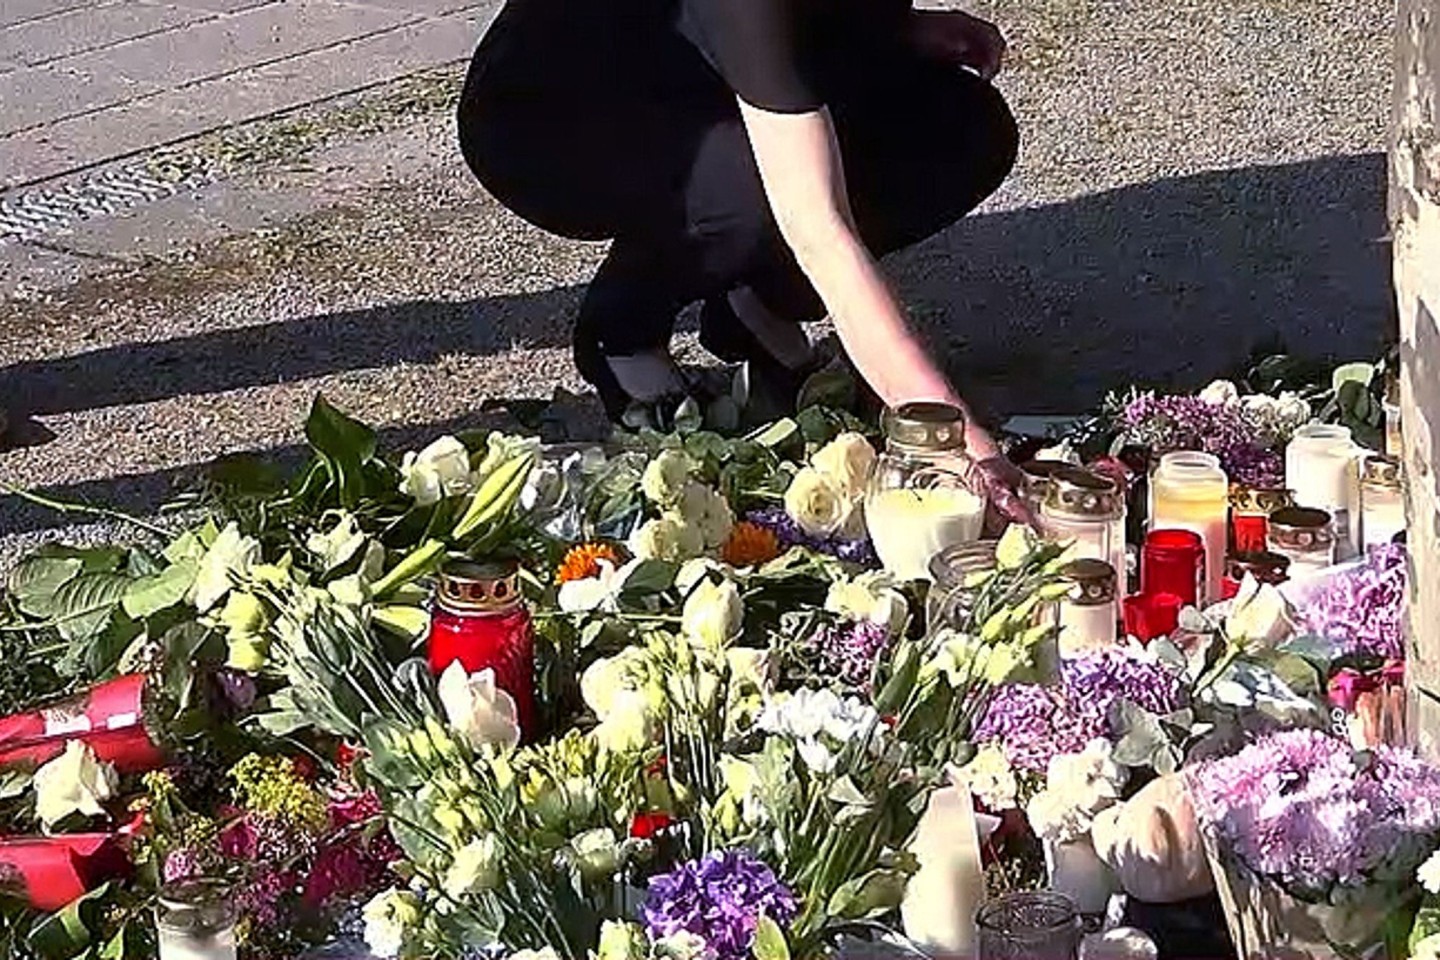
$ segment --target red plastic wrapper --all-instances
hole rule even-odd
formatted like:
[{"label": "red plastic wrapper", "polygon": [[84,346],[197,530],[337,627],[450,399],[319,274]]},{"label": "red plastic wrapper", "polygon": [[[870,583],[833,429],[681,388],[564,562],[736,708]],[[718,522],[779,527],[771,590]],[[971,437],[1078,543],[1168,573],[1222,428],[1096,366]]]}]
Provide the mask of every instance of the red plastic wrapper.
[{"label": "red plastic wrapper", "polygon": [[1378,669],[1364,672],[1351,668],[1343,668],[1332,675],[1327,685],[1328,698],[1332,707],[1332,721],[1336,734],[1348,738],[1356,749],[1372,749],[1381,744],[1397,746],[1406,743],[1406,710],[1404,686],[1404,661],[1391,660]]},{"label": "red plastic wrapper", "polygon": [[143,701],[146,679],[144,675],[132,674],[103,683],[82,694],[33,711],[0,719],[0,766],[26,761],[40,765],[59,755],[69,741],[78,740],[90,746],[100,760],[112,763],[121,774],[149,772],[164,765],[165,757],[144,726]]},{"label": "red plastic wrapper", "polygon": [[107,880],[126,876],[132,868],[126,851],[118,836],[111,834],[75,834],[61,836],[0,839],[0,885],[25,899],[32,908],[46,912],[58,910]]}]

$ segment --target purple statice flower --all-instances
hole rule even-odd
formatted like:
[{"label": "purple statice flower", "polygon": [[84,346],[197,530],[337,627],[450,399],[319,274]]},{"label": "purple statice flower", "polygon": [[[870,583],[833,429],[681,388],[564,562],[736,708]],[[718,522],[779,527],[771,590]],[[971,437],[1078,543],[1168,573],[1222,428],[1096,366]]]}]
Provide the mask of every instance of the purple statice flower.
[{"label": "purple statice flower", "polygon": [[681,933],[691,933],[704,941],[707,954],[713,954],[717,960],[749,960],[759,918],[764,915],[783,927],[796,917],[798,908],[794,894],[777,878],[771,868],[744,849],[715,851],[703,858],[681,864],[668,873],[651,878],[642,914],[651,942]]},{"label": "purple statice flower", "polygon": [[841,682],[851,687],[868,688],[872,678],[876,661],[889,643],[889,630],[885,625],[867,621],[824,625],[812,634],[808,645],[817,654],[821,670],[838,676]]},{"label": "purple statice flower", "polygon": [[204,872],[201,856],[193,849],[185,847],[170,852],[165,858],[161,872],[163,882],[167,884],[181,883],[199,878]]},{"label": "purple statice flower", "polygon": [[216,683],[229,706],[239,712],[247,711],[253,706],[257,696],[257,689],[253,678],[243,672],[227,669],[221,669],[215,675]]},{"label": "purple statice flower", "polygon": [[841,537],[819,538],[806,534],[781,506],[772,506],[750,511],[745,519],[774,532],[781,546],[786,549],[797,546],[805,547],[860,566],[875,566],[879,562],[869,538],[854,539]]},{"label": "purple statice flower", "polygon": [[1158,396],[1152,393],[1141,393],[1125,404],[1118,418],[1118,424],[1128,442],[1147,447],[1157,456],[1180,450],[1196,450],[1216,454],[1231,481],[1256,488],[1283,487],[1284,471],[1282,455],[1263,444],[1256,428],[1247,420],[1239,405],[1213,403],[1199,397],[1182,395]]},{"label": "purple statice flower", "polygon": [[1356,886],[1378,880],[1410,885],[1415,868],[1434,850],[1440,829],[1440,770],[1423,762],[1411,751],[1381,745],[1369,754],[1355,754],[1346,742],[1316,730],[1288,730],[1264,737],[1232,756],[1204,763],[1188,771],[1187,778],[1200,820],[1245,868],[1279,883],[1298,896],[1321,899],[1335,886]]},{"label": "purple statice flower", "polygon": [[1348,654],[1368,654],[1389,659],[1399,659],[1404,657],[1404,614],[1408,572],[1406,548],[1396,543],[1371,547],[1362,566],[1335,575],[1301,604],[1299,616],[1306,630],[1338,642],[1341,652]]},{"label": "purple statice flower", "polygon": [[999,741],[1012,767],[1043,774],[1054,756],[1080,752],[1091,739],[1114,737],[1111,712],[1119,701],[1128,701],[1152,713],[1164,715],[1181,708],[1187,699],[1181,677],[1159,662],[1135,656],[1126,650],[1113,649],[1081,655],[1064,661],[1059,684],[1049,687],[1027,684],[1009,684],[998,688],[976,728],[976,743]]}]

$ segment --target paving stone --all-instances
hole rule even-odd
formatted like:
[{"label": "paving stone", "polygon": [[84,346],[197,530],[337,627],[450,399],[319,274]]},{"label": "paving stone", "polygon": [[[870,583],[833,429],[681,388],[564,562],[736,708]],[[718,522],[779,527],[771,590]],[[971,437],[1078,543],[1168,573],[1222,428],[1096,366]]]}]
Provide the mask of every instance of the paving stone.
[{"label": "paving stone", "polygon": [[0,7],[0,28],[88,6],[94,6],[94,0],[6,0]]},{"label": "paving stone", "polygon": [[198,10],[203,10],[222,13],[232,13],[269,4],[278,4],[284,0],[175,0],[176,5]]},{"label": "paving stone", "polygon": [[69,11],[59,15],[31,21],[7,28],[0,28],[0,60],[32,65],[92,50],[214,16],[208,11],[157,4],[138,3],[132,2],[113,3]]},{"label": "paving stone", "polygon": [[318,0],[291,0],[287,3],[266,5],[198,24],[186,30],[163,33],[60,61],[58,65],[98,75],[110,75],[172,88],[298,55],[390,28],[414,17],[401,12]]},{"label": "paving stone", "polygon": [[154,82],[130,80],[106,71],[95,73],[70,69],[57,63],[48,66],[23,68],[0,75],[0,135],[8,135],[42,124],[57,121],[158,91],[162,86]]}]

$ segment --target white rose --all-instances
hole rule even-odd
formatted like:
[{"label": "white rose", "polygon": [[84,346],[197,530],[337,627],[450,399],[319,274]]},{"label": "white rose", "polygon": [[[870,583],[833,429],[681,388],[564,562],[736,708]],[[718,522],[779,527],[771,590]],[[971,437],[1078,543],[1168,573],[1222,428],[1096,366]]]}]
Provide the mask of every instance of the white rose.
[{"label": "white rose", "polygon": [[450,728],[475,748],[492,745],[510,749],[518,744],[520,732],[515,701],[508,693],[496,686],[494,669],[487,669],[468,675],[459,661],[453,661],[442,673],[437,685],[439,697]]},{"label": "white rose", "polygon": [[400,492],[411,497],[421,506],[433,504],[444,498],[468,494],[473,488],[469,453],[460,441],[452,436],[441,436],[418,453],[407,452],[402,459]]},{"label": "white rose", "polygon": [[492,889],[498,881],[501,852],[498,840],[494,834],[487,834],[481,838],[473,840],[457,852],[443,880],[443,888],[446,895],[454,899]]},{"label": "white rose", "polygon": [[650,503],[665,508],[677,505],[686,489],[694,464],[688,455],[679,450],[667,449],[658,454],[646,467],[642,474],[641,483],[641,492]]},{"label": "white rose", "polygon": [[570,845],[572,854],[582,875],[588,879],[598,879],[610,876],[616,871],[619,865],[619,851],[616,838],[612,830],[603,827],[585,831],[572,839]]},{"label": "white rose", "polygon": [[601,558],[596,561],[599,571],[598,576],[568,581],[560,585],[557,602],[561,611],[567,613],[585,613],[597,610],[613,612],[617,609],[619,594],[626,578],[640,560],[634,560],[619,568],[608,560]]},{"label": "white rose", "polygon": [[1283,391],[1276,400],[1276,413],[1289,426],[1293,428],[1303,425],[1311,420],[1312,412],[1311,405],[1297,393],[1293,391]]},{"label": "white rose", "polygon": [[1241,404],[1242,410],[1253,420],[1263,423],[1279,415],[1279,400],[1266,394],[1253,394],[1242,397]]},{"label": "white rose", "polygon": [[612,657],[597,659],[582,674],[580,684],[582,699],[599,720],[603,720],[612,712],[615,699],[622,692],[639,690],[643,685],[643,671],[648,658],[641,647],[627,647]]},{"label": "white rose", "polygon": [[120,781],[112,764],[99,761],[93,750],[80,740],[68,741],[62,753],[37,769],[32,780],[36,795],[35,810],[38,818],[47,829],[73,813],[79,813],[87,817],[103,816],[105,812],[102,803],[115,796]]},{"label": "white rose", "polygon": [[592,732],[598,745],[607,752],[623,754],[639,751],[653,743],[658,732],[658,727],[649,698],[643,690],[623,689],[616,692],[610,702],[610,710]]},{"label": "white rose", "polygon": [[676,514],[668,513],[663,516],[646,521],[632,535],[628,544],[629,550],[635,558],[679,562],[698,556],[704,550],[703,537],[699,529]]},{"label": "white rose", "polygon": [[1421,886],[1429,893],[1433,895],[1440,895],[1440,851],[1436,851],[1417,869],[1417,879]]},{"label": "white rose", "polygon": [[1019,787],[1014,771],[1005,756],[1002,748],[991,742],[980,748],[970,762],[953,773],[952,779],[967,786],[972,794],[980,800],[989,811],[998,812],[1014,808],[1017,803]]},{"label": "white rose", "polygon": [[682,616],[682,633],[691,641],[716,650],[722,648],[738,634],[743,622],[744,608],[739,589],[731,580],[723,580],[718,583],[704,578],[694,589],[685,601]]},{"label": "white rose", "polygon": [[1229,406],[1239,402],[1239,391],[1232,382],[1225,380],[1214,380],[1198,394],[1199,399],[1207,403],[1218,406]]},{"label": "white rose", "polygon": [[831,537],[846,524],[852,512],[852,503],[832,477],[811,467],[800,469],[791,482],[784,497],[784,503],[787,513],[807,535],[818,537]]},{"label": "white rose", "polygon": [[864,496],[876,463],[876,453],[868,441],[859,433],[847,432],[839,435],[813,455],[810,463],[816,470],[830,477],[836,484],[844,497],[853,501]]},{"label": "white rose", "polygon": [[894,586],[893,578],[881,571],[861,575],[853,579],[838,581],[830,585],[825,602],[825,610],[855,621],[869,621],[886,627],[893,637],[903,630],[909,615],[908,601]]},{"label": "white rose", "polygon": [[1248,573],[1231,603],[1230,612],[1225,621],[1225,633],[1231,641],[1247,647],[1271,648],[1289,638],[1295,629],[1290,606],[1282,594],[1272,585],[1260,583]]},{"label": "white rose", "polygon": [[414,894],[396,889],[391,889],[378,894],[367,903],[362,912],[364,924],[364,939],[368,948],[377,958],[398,958],[410,936],[410,931],[420,922],[420,902]]},{"label": "white rose", "polygon": [[724,544],[733,529],[734,519],[730,506],[722,494],[713,488],[702,484],[690,484],[683,499],[682,513],[686,522],[694,527],[701,535],[704,549],[715,549]]},{"label": "white rose", "polygon": [[653,945],[653,954],[656,960],[714,960],[717,954],[701,936],[688,931],[681,931],[658,940]]},{"label": "white rose", "polygon": [[195,582],[191,592],[192,603],[202,613],[210,609],[228,594],[237,578],[248,576],[261,558],[261,544],[253,538],[242,536],[237,525],[231,522],[222,530],[201,559]]}]

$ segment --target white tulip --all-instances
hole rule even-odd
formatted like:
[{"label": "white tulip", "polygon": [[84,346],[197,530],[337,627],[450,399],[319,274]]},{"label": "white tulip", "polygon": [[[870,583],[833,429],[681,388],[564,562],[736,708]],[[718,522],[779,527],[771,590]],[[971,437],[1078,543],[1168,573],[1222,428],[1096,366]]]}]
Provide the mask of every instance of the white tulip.
[{"label": "white tulip", "polygon": [[487,669],[468,675],[459,661],[453,661],[442,673],[437,685],[439,697],[450,729],[477,749],[487,746],[512,748],[518,744],[520,732],[515,701],[508,693],[496,686],[494,669]]},{"label": "white tulip", "polygon": [[786,491],[784,501],[786,512],[808,536],[829,537],[841,530],[851,518],[853,505],[836,480],[829,475],[811,467],[805,467],[798,471]]},{"label": "white tulip", "polygon": [[47,829],[75,812],[88,817],[105,815],[103,803],[115,796],[120,781],[113,765],[100,761],[92,749],[81,741],[72,739],[61,754],[39,767],[32,780],[36,796],[35,809],[37,817]]},{"label": "white tulip", "polygon": [[567,613],[586,613],[598,610],[614,612],[618,609],[618,599],[625,580],[641,560],[634,560],[618,568],[608,560],[601,558],[596,561],[599,571],[598,576],[568,581],[559,587],[557,601],[560,611]]},{"label": "white tulip", "polygon": [[417,454],[412,451],[405,454],[402,460],[400,492],[413,498],[418,505],[427,506],[445,498],[467,494],[473,489],[469,452],[460,441],[452,436],[441,436]]},{"label": "white tulip", "polygon": [[843,497],[853,501],[863,497],[871,478],[877,459],[874,449],[861,433],[846,432],[840,434],[813,455],[810,463],[816,470],[830,477],[838,487]]},{"label": "white tulip", "polygon": [[731,580],[723,580],[717,583],[705,578],[691,592],[684,605],[682,615],[682,633],[691,641],[716,650],[720,649],[738,634],[743,623],[744,608],[739,589]]}]

